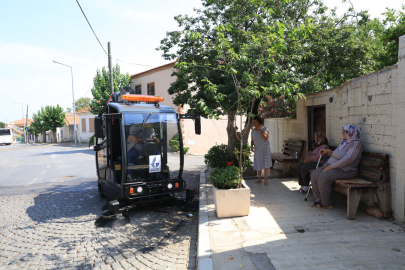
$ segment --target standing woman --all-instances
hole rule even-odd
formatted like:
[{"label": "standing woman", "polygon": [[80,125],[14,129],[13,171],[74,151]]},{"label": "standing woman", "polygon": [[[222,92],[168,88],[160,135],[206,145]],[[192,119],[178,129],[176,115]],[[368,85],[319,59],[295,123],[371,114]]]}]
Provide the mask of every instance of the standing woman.
[{"label": "standing woman", "polygon": [[269,136],[269,132],[267,128],[263,126],[263,119],[258,116],[255,116],[252,122],[254,128],[251,135],[251,148],[254,153],[254,165],[253,169],[257,171],[258,179],[254,183],[258,183],[262,182],[261,175],[261,171],[264,170],[264,185],[268,185],[267,178],[268,178],[269,170],[272,164],[270,145],[268,138]]}]

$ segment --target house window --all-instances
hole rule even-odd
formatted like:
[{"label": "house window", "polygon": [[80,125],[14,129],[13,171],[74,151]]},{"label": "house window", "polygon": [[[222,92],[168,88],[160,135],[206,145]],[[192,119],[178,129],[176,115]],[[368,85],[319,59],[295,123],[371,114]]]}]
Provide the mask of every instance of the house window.
[{"label": "house window", "polygon": [[135,88],[135,94],[142,94],[141,87],[140,83],[139,85],[136,85]]},{"label": "house window", "polygon": [[154,83],[149,83],[147,86],[148,91],[148,95],[155,95],[155,87]]},{"label": "house window", "polygon": [[89,132],[94,132],[94,118],[90,118],[89,121]]},{"label": "house window", "polygon": [[82,132],[86,132],[86,118],[82,118],[81,120],[82,124]]}]

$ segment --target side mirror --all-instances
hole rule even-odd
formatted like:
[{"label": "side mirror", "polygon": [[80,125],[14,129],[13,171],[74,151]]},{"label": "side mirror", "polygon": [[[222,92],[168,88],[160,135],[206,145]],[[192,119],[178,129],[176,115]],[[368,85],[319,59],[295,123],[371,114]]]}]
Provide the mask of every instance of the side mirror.
[{"label": "side mirror", "polygon": [[200,135],[201,133],[201,120],[200,116],[199,116],[195,118],[195,134]]},{"label": "side mirror", "polygon": [[96,138],[100,138],[104,137],[103,126],[103,121],[101,117],[95,117],[94,119],[95,135],[94,133],[95,137]]}]

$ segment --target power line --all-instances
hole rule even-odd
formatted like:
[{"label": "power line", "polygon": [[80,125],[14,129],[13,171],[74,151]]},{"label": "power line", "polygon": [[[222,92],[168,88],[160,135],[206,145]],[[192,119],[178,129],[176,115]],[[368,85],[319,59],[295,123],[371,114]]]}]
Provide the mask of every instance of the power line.
[{"label": "power line", "polygon": [[78,1],[79,0],[76,0],[76,1],[80,8],[83,14],[91,29],[94,34],[100,45],[104,51],[106,55],[108,55],[106,51],[99,40],[92,27],[85,14]]},{"label": "power line", "polygon": [[152,66],[150,65],[137,64],[128,62],[118,59],[116,59],[116,62],[119,61],[130,64],[142,66]]}]

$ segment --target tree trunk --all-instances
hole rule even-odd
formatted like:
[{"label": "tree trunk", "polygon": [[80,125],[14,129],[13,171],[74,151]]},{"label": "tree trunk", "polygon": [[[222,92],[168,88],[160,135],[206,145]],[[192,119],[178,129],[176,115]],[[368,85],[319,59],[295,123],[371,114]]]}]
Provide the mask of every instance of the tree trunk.
[{"label": "tree trunk", "polygon": [[43,143],[46,143],[46,132],[44,129],[42,135],[43,133]]},{"label": "tree trunk", "polygon": [[[245,125],[243,130],[244,136],[243,134],[242,141],[244,147],[246,145],[248,141],[247,142],[250,132],[250,131],[253,125],[252,123],[252,119],[249,121],[248,117],[245,122]],[[254,100],[253,105],[253,106],[248,108],[247,113],[248,115],[251,111],[254,115],[258,115],[258,108],[262,98],[258,98]],[[245,134],[245,131],[247,128],[247,132]]]},{"label": "tree trunk", "polygon": [[56,135],[56,130],[57,129],[53,130],[53,136],[54,140],[53,138],[53,143],[57,143],[57,135],[56,137],[57,133]]},{"label": "tree trunk", "polygon": [[228,159],[231,160],[233,159],[233,153],[235,146],[237,139],[238,141],[237,135],[237,131],[236,133],[234,122],[235,124],[236,110],[228,110],[228,122],[227,126],[228,142],[228,148],[227,146],[228,154]]}]

